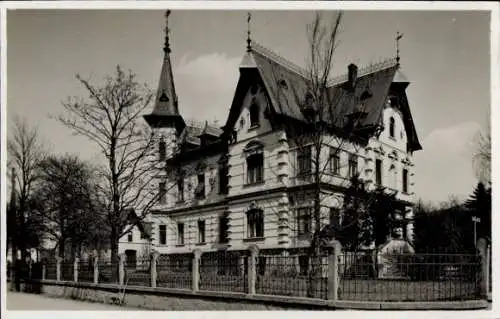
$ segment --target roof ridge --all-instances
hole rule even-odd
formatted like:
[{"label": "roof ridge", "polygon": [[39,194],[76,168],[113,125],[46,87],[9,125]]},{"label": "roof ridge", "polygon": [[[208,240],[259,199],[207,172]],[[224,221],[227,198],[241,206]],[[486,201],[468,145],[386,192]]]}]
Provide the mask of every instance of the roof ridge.
[{"label": "roof ridge", "polygon": [[[360,68],[358,68],[358,77],[360,77],[376,72],[398,65],[396,58],[389,58],[379,62],[370,64]],[[340,83],[348,81],[348,73],[345,73],[332,78],[328,82],[327,86],[330,87]]]},{"label": "roof ridge", "polygon": [[298,74],[303,77],[307,78],[307,70],[304,68],[294,63],[272,50],[256,42],[252,42],[252,49],[261,54],[271,59],[275,62]]},{"label": "roof ridge", "polygon": [[[303,77],[307,79],[308,77],[308,73],[306,69],[294,63],[280,55],[274,51],[266,47],[261,44],[256,42],[252,42],[252,49],[261,54],[271,59],[275,62],[281,65]],[[358,77],[359,77],[376,72],[398,65],[396,58],[392,57],[381,61],[381,62],[372,63],[368,65],[358,68]],[[348,77],[348,73],[345,73],[340,75],[330,78],[327,85],[329,87],[347,81]]]}]

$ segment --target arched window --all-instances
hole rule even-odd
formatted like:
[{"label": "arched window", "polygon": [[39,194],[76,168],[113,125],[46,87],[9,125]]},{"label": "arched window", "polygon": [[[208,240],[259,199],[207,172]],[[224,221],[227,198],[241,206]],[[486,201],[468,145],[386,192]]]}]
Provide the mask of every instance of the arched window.
[{"label": "arched window", "polygon": [[245,152],[247,168],[247,173],[246,184],[253,184],[260,183],[264,181],[264,162],[263,145],[257,142],[250,142],[245,148],[244,152]]},{"label": "arched window", "polygon": [[389,133],[391,138],[394,138],[395,136],[395,121],[394,117],[391,116],[389,122],[390,120],[389,127]]},{"label": "arched window", "polygon": [[252,103],[249,109],[250,115],[250,127],[255,127],[259,125],[259,116],[260,118],[259,110],[260,112],[258,104]]}]

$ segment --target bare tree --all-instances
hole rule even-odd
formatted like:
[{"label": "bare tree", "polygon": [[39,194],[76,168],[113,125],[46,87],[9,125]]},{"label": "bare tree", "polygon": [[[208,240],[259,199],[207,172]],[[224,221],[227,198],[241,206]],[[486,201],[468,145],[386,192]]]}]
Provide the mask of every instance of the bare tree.
[{"label": "bare tree", "polygon": [[478,179],[484,183],[491,183],[491,132],[489,126],[487,132],[478,132],[475,138],[476,139],[477,147],[473,156],[473,162]]},{"label": "bare tree", "polygon": [[[16,190],[12,198],[17,205],[14,215],[14,221],[10,226],[16,228],[12,230],[13,236],[11,245],[14,262],[17,263],[17,251],[20,249],[23,261],[27,255],[26,246],[25,226],[31,197],[33,189],[38,177],[38,169],[45,156],[45,151],[37,131],[36,127],[30,127],[25,119],[15,118],[13,128],[8,137],[7,145],[8,155],[8,164],[12,169],[12,174],[16,175],[11,177],[15,184],[10,186]],[[16,274],[16,287],[19,278]]]},{"label": "bare tree", "polygon": [[[327,210],[332,202],[342,203],[345,195],[340,191],[325,191],[325,186],[332,175],[331,168],[339,169],[349,166],[349,177],[335,184],[345,188],[355,179],[362,183],[358,178],[357,163],[333,163],[334,159],[347,149],[355,156],[366,146],[374,128],[362,125],[368,110],[364,99],[369,98],[371,82],[378,80],[374,77],[365,81],[366,91],[360,95],[355,93],[355,87],[348,87],[351,83],[341,89],[332,90],[331,73],[334,56],[338,43],[338,38],[342,16],[342,11],[331,19],[324,19],[321,14],[317,13],[312,23],[308,25],[309,55],[306,69],[300,70],[301,76],[294,79],[295,83],[285,83],[277,86],[277,96],[278,108],[292,110],[291,104],[297,104],[301,109],[303,121],[288,119],[282,123],[288,137],[290,149],[296,153],[297,161],[290,163],[295,174],[291,183],[300,189],[294,194],[300,194],[302,199],[291,201],[292,210],[305,199],[313,203],[308,216],[300,216],[309,220],[307,229],[310,245],[308,252],[312,265],[309,275],[308,295],[315,295],[315,284],[321,269],[319,259],[326,242],[334,238],[338,239],[341,234],[355,225],[359,228],[366,227],[373,227],[370,208],[376,204],[381,192],[368,192],[360,198],[350,198],[358,209],[349,211],[356,214],[342,223],[327,222],[327,228],[324,221],[332,218]],[[284,79],[278,66],[272,73],[274,83],[281,83]],[[346,115],[342,108],[354,105],[354,111]],[[292,230],[299,225],[288,225]],[[381,131],[377,129],[375,134]],[[304,160],[298,160],[301,156]]]},{"label": "bare tree", "polygon": [[162,169],[155,152],[155,144],[156,138],[145,124],[142,117],[153,98],[152,91],[145,85],[137,83],[135,74],[130,71],[126,74],[118,65],[114,77],[107,76],[103,85],[96,85],[78,75],[77,79],[89,93],[88,99],[76,98],[69,98],[67,102],[62,103],[67,113],[58,117],[59,121],[76,133],[87,137],[99,147],[106,160],[106,165],[100,171],[102,184],[98,187],[105,205],[107,218],[110,228],[109,237],[110,241],[112,262],[118,262],[118,239],[131,229],[125,227],[128,222],[128,215],[131,209],[140,212],[141,219],[145,218],[160,197],[155,180]]}]

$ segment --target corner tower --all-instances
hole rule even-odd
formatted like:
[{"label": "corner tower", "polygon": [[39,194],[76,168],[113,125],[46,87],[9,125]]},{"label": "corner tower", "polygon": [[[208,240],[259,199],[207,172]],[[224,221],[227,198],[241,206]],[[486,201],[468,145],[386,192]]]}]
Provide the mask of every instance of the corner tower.
[{"label": "corner tower", "polygon": [[[159,139],[160,153],[165,152],[164,157],[168,158],[172,153],[177,143],[177,139],[185,126],[184,118],[179,114],[178,105],[178,99],[176,94],[170,56],[171,51],[169,41],[169,33],[168,20],[170,13],[169,9],[165,15],[166,20],[165,35],[164,56],[153,112],[144,116],[144,118],[152,129],[155,134]],[[165,147],[165,151],[161,150]]]}]

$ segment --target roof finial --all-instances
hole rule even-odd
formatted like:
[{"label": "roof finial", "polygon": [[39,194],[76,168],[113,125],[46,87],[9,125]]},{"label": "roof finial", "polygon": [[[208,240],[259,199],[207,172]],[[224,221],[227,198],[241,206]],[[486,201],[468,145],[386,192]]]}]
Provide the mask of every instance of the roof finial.
[{"label": "roof finial", "polygon": [[171,12],[170,10],[167,10],[165,14],[166,23],[165,30],[165,41],[164,52],[169,53],[171,52],[169,42],[169,32],[170,30],[168,26],[168,19]]},{"label": "roof finial", "polygon": [[403,36],[403,34],[398,31],[397,30],[396,41],[396,61],[399,66],[400,57],[399,50],[399,42],[400,40]]},{"label": "roof finial", "polygon": [[250,21],[251,23],[251,14],[252,13],[248,12],[247,17],[247,52],[250,52],[252,50],[251,45],[251,26]]}]

